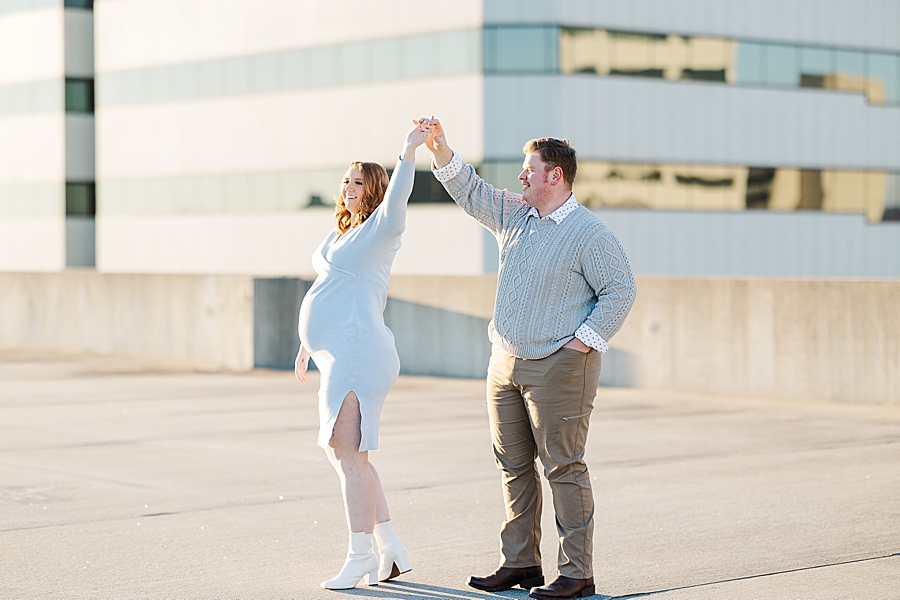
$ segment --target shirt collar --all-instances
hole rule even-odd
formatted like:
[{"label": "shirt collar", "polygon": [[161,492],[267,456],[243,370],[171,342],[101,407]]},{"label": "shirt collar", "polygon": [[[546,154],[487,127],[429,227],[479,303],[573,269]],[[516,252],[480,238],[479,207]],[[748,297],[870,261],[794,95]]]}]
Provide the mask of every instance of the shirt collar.
[{"label": "shirt collar", "polygon": [[538,210],[534,207],[531,208],[527,215],[528,216],[533,216],[542,220],[551,219],[557,224],[561,223],[563,219],[580,206],[572,193],[567,200],[567,201],[550,214],[544,217],[540,217]]}]

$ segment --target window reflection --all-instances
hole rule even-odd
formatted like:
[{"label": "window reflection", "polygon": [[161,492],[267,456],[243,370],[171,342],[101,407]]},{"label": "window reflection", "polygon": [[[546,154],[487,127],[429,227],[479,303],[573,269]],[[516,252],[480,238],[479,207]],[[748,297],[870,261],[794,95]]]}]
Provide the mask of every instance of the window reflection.
[{"label": "window reflection", "polygon": [[419,77],[429,77],[433,75],[436,69],[435,60],[435,36],[421,36],[407,39],[403,55],[404,63],[404,70],[406,77],[414,78]]},{"label": "window reflection", "polygon": [[900,104],[900,53],[874,52],[684,35],[548,26],[489,26],[484,28],[322,47],[298,49],[253,56],[236,57],[102,74],[98,84],[103,106],[173,101],[250,93],[262,93],[480,72],[493,74],[589,73],[604,76],[622,76],[788,88],[805,87],[861,93],[872,103]]},{"label": "window reflection", "polygon": [[734,74],[734,82],[747,85],[765,85],[766,81],[766,76],[765,69],[767,49],[765,44],[749,42],[740,42],[737,46]]},{"label": "window reflection", "polygon": [[293,50],[281,54],[281,68],[280,85],[279,89],[286,90],[300,90],[309,87],[311,83],[311,77],[309,63],[309,53],[301,50]]},{"label": "window reflection", "polygon": [[[674,210],[700,210],[733,211],[749,209],[765,209],[783,211],[810,210],[864,214],[870,223],[888,219],[900,209],[900,175],[874,171],[834,170],[812,170],[789,168],[607,162],[601,161],[580,161],[574,191],[579,202],[591,208],[623,207]],[[490,171],[498,174],[503,170],[495,167]]]},{"label": "window reflection", "polygon": [[380,48],[378,44],[368,45],[357,43],[345,46],[338,52],[334,54],[332,60],[340,61],[332,67],[338,75],[337,79],[343,84],[358,84],[366,82],[370,74],[374,76],[374,70],[379,67],[385,62]]},{"label": "window reflection", "polygon": [[95,204],[95,184],[92,182],[66,182],[65,191],[65,206],[66,216],[87,216],[91,217],[95,216],[96,211]]},{"label": "window reflection", "polygon": [[[573,190],[580,203],[591,208],[634,208],[675,210],[735,211],[761,209],[780,211],[808,210],[862,214],[871,222],[900,219],[900,173],[845,170],[814,170],[785,167],[755,167],[719,165],[639,163],[581,160]],[[304,171],[218,174],[104,181],[99,189],[104,214],[155,214],[264,211],[293,211],[324,206],[331,208],[344,168]],[[515,161],[487,161],[477,171],[494,186],[517,191],[522,188],[517,178],[522,164]],[[417,171],[411,203],[451,202],[451,198],[428,170]]]},{"label": "window reflection", "polygon": [[[281,52],[227,58],[107,73],[102,74],[99,80],[100,98],[103,106],[164,102],[256,93],[266,93],[341,85],[352,85],[419,77],[445,76],[476,72],[482,69],[483,43],[482,30],[467,30],[332,46],[295,49]],[[517,28],[517,35],[503,36],[494,45],[502,67],[528,71],[555,71],[557,38],[552,27]],[[519,56],[515,55],[524,43],[530,51]],[[0,89],[0,102],[5,100]]]},{"label": "window reflection", "polygon": [[[883,102],[894,104],[900,103],[900,54],[893,55],[872,53],[868,58],[868,68],[867,77],[876,86],[880,85],[883,90]],[[870,101],[877,102],[871,98],[870,96]]]},{"label": "window reflection", "polygon": [[480,31],[471,30],[442,33],[435,36],[436,50],[436,58],[434,75],[454,75],[479,71],[483,69],[483,37]]},{"label": "window reflection", "polygon": [[91,79],[65,79],[65,108],[67,112],[75,112],[90,113],[94,112],[94,81]]},{"label": "window reflection", "polygon": [[634,207],[675,210],[743,210],[746,206],[747,168],[710,165],[643,164],[590,161],[581,161],[574,190],[579,202],[590,207]]},{"label": "window reflection", "polygon": [[734,80],[733,65],[734,41],[715,38],[635,33],[589,29],[564,28],[560,35],[560,70],[564,73],[592,73],[600,75],[624,75],[678,80],[715,81],[724,82]]},{"label": "window reflection", "polygon": [[313,87],[326,87],[337,85],[341,80],[342,73],[340,69],[342,47],[319,47],[308,50],[309,57],[310,73],[310,82]]},{"label": "window reflection", "polygon": [[727,83],[771,87],[807,87],[864,93],[871,103],[900,103],[900,54],[836,49],[808,46],[652,33],[643,33],[581,28],[564,28],[560,31],[559,50],[559,68],[561,73],[585,73]]},{"label": "window reflection", "polygon": [[800,76],[798,48],[792,45],[768,44],[765,55],[766,60],[764,68],[764,83],[771,86],[797,87],[800,83]]},{"label": "window reflection", "polygon": [[[333,209],[333,199],[339,192],[339,183],[346,168],[316,170],[250,173],[229,173],[102,181],[99,190],[102,203],[102,212],[107,215],[186,214],[208,213],[294,211],[318,207]],[[414,191],[410,199],[410,203],[452,202],[451,198],[429,170],[416,171]],[[67,214],[86,214],[87,207],[93,210],[93,183],[87,184],[67,184]],[[87,204],[88,193],[91,203]]]},{"label": "window reflection", "polygon": [[484,68],[487,73],[495,74],[538,73],[552,73],[557,71],[558,57],[558,28],[541,26],[536,27],[489,27],[485,29],[485,57]]}]

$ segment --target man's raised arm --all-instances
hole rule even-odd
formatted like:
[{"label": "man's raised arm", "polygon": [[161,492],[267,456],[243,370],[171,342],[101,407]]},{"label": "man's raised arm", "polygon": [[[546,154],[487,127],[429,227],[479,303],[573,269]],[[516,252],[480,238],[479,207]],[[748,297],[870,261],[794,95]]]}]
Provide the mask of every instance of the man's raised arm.
[{"label": "man's raised arm", "polygon": [[451,161],[454,153],[447,143],[445,133],[439,119],[434,119],[430,122],[434,127],[433,131],[426,142],[426,147],[432,152],[434,165],[436,169],[440,169],[448,165]]}]

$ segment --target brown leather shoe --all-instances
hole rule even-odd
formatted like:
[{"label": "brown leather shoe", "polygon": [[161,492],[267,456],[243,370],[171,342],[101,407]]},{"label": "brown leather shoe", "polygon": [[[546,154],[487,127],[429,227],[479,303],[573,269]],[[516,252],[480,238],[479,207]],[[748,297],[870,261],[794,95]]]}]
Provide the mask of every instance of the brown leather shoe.
[{"label": "brown leather shoe", "polygon": [[529,596],[543,600],[567,599],[588,597],[595,595],[595,587],[593,577],[586,579],[575,579],[559,575],[553,582],[548,585],[541,587],[536,587],[530,590]]},{"label": "brown leather shoe", "polygon": [[513,568],[501,567],[487,577],[470,576],[467,580],[467,584],[472,587],[483,591],[494,592],[508,590],[517,585],[524,589],[529,589],[535,586],[540,586],[544,584],[541,566],[525,568]]}]

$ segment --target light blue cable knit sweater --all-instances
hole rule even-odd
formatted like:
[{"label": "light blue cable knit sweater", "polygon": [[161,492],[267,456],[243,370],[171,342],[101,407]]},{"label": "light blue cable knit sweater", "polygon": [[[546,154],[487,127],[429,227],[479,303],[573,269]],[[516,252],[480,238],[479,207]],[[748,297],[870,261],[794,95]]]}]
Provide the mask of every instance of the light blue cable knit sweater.
[{"label": "light blue cable knit sweater", "polygon": [[490,341],[511,355],[530,360],[545,358],[573,339],[577,328],[586,325],[607,342],[621,327],[636,298],[636,283],[626,255],[619,241],[609,228],[586,208],[580,205],[560,222],[528,216],[531,208],[519,194],[497,189],[484,181],[455,155],[452,163],[434,172],[456,203],[495,235],[500,249],[500,265],[493,319],[489,325]]}]

